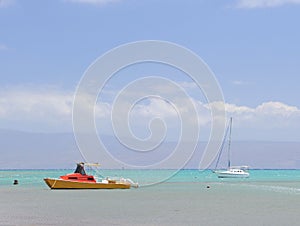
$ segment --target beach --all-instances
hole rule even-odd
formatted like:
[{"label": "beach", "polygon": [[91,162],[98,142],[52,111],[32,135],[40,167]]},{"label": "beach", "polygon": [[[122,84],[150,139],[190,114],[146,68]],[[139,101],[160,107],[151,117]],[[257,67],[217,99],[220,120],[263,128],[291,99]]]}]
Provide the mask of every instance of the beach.
[{"label": "beach", "polygon": [[298,225],[300,220],[299,212],[300,206],[300,182],[214,182],[210,183],[198,182],[167,182],[156,185],[126,190],[51,190],[46,187],[8,186],[0,188],[0,225],[122,225]]}]

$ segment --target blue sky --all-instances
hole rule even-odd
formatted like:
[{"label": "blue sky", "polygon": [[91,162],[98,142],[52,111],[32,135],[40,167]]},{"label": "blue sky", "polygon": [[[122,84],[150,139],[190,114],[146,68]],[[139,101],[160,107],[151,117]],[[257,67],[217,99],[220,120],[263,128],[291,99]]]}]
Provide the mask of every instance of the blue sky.
[{"label": "blue sky", "polygon": [[[300,31],[297,26],[300,19],[300,0],[230,0],[226,1],[216,0],[203,1],[145,0],[58,0],[41,1],[0,0],[0,128],[7,129],[40,132],[72,132],[71,120],[73,96],[77,85],[84,72],[93,61],[107,51],[119,45],[140,40],[161,40],[173,42],[191,49],[203,59],[213,71],[223,90],[228,114],[234,117],[236,130],[235,139],[246,140],[288,140],[299,141],[300,115],[299,89],[300,71]],[[109,97],[99,104],[99,119],[102,123],[104,132],[108,133],[112,130],[106,125],[110,112]],[[121,78],[108,84],[106,91],[116,92],[127,79]],[[151,101],[143,106],[155,115],[164,103]],[[203,106],[201,94],[193,93],[193,88],[189,88],[190,93],[199,106],[200,112]],[[185,76],[176,80],[182,84],[191,83]],[[207,126],[205,119],[202,126]]]}]

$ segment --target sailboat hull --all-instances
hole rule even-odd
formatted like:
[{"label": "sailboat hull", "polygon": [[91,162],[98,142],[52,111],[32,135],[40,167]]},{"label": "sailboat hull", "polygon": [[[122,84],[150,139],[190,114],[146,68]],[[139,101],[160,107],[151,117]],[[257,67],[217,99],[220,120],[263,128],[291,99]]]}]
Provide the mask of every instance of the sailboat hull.
[{"label": "sailboat hull", "polygon": [[239,172],[234,171],[230,170],[226,170],[228,171],[216,171],[215,173],[217,174],[218,178],[247,178],[249,177],[249,173],[242,170],[239,170]]}]

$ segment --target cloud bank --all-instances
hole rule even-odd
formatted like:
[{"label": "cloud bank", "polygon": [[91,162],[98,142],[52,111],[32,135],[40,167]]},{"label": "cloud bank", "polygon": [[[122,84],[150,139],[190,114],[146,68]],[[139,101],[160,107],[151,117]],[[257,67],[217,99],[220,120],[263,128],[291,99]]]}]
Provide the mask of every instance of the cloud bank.
[{"label": "cloud bank", "polygon": [[[22,87],[16,88],[1,88],[0,95],[0,120],[2,128],[30,131],[45,132],[57,132],[72,131],[72,112],[73,96],[74,92],[70,91],[63,91],[59,89],[51,87],[46,87],[37,89]],[[262,103],[255,107],[244,106],[227,103],[225,104],[227,115],[233,117],[235,127],[242,130],[252,129],[252,131],[269,130],[276,129],[286,131],[286,137],[293,131],[300,128],[300,109],[295,106],[291,106],[281,102],[270,101]],[[149,122],[154,118],[161,118],[170,125],[174,127],[178,126],[178,116],[176,110],[170,104],[163,100],[157,99],[149,99],[148,101],[136,104],[132,109],[130,117],[136,130],[145,129],[145,122]],[[97,103],[95,110],[96,120],[105,126],[109,124],[111,117],[112,102],[106,102],[102,101]],[[199,115],[199,123],[202,128],[208,128],[210,125],[210,105],[194,99],[193,100]],[[107,131],[103,127],[101,131]],[[217,105],[221,103],[211,103]],[[185,112],[189,112],[188,108]],[[255,133],[252,137],[255,138]]]},{"label": "cloud bank", "polygon": [[12,88],[2,88],[0,92],[0,119],[1,123],[4,128],[32,131],[50,131],[54,128],[54,131],[63,131],[63,128],[71,123],[71,114],[73,97],[73,93],[63,91],[50,87],[37,88],[27,87],[16,87]]}]

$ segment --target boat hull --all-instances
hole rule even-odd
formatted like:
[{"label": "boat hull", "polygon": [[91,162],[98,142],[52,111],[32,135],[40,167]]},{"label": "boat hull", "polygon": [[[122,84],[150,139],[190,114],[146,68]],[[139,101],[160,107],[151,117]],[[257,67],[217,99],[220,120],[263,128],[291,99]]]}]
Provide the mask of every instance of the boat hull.
[{"label": "boat hull", "polygon": [[235,173],[224,171],[226,172],[214,172],[217,174],[218,178],[247,178],[249,177],[249,173],[247,172],[239,173]]},{"label": "boat hull", "polygon": [[131,186],[131,184],[115,182],[104,183],[96,182],[98,183],[88,182],[81,182],[68,180],[56,179],[49,178],[45,178],[44,180],[47,185],[52,189],[129,189]]}]

